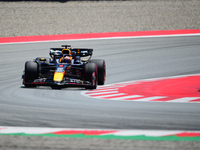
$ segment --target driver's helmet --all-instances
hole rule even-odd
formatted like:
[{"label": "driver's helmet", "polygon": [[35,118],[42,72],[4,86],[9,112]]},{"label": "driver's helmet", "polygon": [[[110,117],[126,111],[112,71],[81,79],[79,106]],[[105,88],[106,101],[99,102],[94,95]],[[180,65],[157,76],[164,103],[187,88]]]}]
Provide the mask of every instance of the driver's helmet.
[{"label": "driver's helmet", "polygon": [[69,56],[65,56],[63,59],[64,63],[70,63],[71,61],[70,57]]}]

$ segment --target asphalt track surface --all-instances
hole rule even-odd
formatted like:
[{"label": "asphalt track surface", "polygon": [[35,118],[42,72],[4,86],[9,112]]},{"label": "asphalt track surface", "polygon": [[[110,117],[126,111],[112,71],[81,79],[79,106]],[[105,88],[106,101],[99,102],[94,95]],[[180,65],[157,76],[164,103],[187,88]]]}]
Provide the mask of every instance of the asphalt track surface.
[{"label": "asphalt track surface", "polygon": [[165,130],[169,129],[176,130],[200,130],[200,103],[177,103],[155,102],[113,101],[89,98],[79,94],[85,89],[79,88],[67,88],[59,90],[53,90],[49,87],[29,88],[25,88],[22,84],[21,76],[23,72],[25,61],[32,60],[39,56],[48,57],[49,47],[59,47],[63,44],[70,44],[74,47],[94,48],[94,53],[93,58],[101,58],[106,60],[107,70],[106,84],[153,78],[192,74],[200,74],[200,52],[199,48],[200,44],[200,36],[183,36],[177,37],[131,38],[117,39],[85,40],[52,42],[9,44],[0,45],[0,104],[0,126],[45,127],[83,128],[106,129],[161,129]]}]

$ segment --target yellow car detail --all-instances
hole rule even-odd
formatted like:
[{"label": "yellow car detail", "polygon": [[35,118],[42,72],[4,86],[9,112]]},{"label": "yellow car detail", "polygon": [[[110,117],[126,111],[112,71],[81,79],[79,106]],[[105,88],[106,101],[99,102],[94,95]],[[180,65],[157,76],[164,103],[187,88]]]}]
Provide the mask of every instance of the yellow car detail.
[{"label": "yellow car detail", "polygon": [[64,76],[65,72],[55,72],[54,75],[53,81],[62,81]]}]

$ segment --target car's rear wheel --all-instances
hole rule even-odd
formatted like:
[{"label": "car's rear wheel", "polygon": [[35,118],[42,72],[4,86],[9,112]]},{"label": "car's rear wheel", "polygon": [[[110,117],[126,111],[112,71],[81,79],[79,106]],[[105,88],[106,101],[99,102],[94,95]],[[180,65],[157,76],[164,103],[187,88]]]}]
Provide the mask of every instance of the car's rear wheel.
[{"label": "car's rear wheel", "polygon": [[25,70],[24,79],[24,83],[25,87],[35,87],[36,85],[31,84],[27,84],[27,82],[33,81],[33,80],[38,78],[39,74],[39,67],[37,63],[32,61],[27,61],[25,64]]},{"label": "car's rear wheel", "polygon": [[85,81],[90,81],[88,82],[92,83],[92,86],[87,86],[84,88],[89,89],[95,89],[97,88],[98,76],[98,72],[97,65],[94,63],[89,63],[85,65],[84,70],[85,74],[84,75]]},{"label": "car's rear wheel", "polygon": [[98,85],[104,85],[106,76],[106,67],[105,60],[99,59],[94,59],[90,60],[90,63],[95,63],[97,65],[98,71]]}]

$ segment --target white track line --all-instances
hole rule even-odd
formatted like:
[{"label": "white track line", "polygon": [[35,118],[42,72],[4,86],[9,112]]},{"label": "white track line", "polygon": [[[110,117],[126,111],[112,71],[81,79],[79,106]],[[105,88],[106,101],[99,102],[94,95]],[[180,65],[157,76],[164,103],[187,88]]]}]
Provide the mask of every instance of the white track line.
[{"label": "white track line", "polygon": [[123,93],[119,93],[117,94],[106,95],[100,96],[95,97],[97,98],[107,98],[115,96],[126,95]]},{"label": "white track line", "polygon": [[35,43],[39,43],[54,42],[60,42],[64,41],[62,42],[71,41],[77,41],[92,40],[100,40],[115,39],[129,39],[133,38],[131,39],[144,38],[150,38],[165,37],[174,37],[189,36],[200,36],[200,33],[194,33],[190,34],[178,34],[162,35],[154,35],[150,36],[152,35],[142,36],[130,36],[114,37],[98,38],[93,38],[77,39],[68,39],[54,40],[40,41],[36,41],[22,42],[18,42],[4,43],[0,43],[0,45],[11,44],[22,44]]},{"label": "white track line", "polygon": [[111,98],[111,100],[124,100],[130,98],[135,98],[144,97],[140,95],[130,95],[128,96],[124,96],[115,98]]},{"label": "white track line", "polygon": [[200,99],[200,97],[185,97],[181,98],[168,101],[166,102],[188,102],[192,100]]},{"label": "white track line", "polygon": [[96,95],[100,95],[101,93],[101,95],[105,94],[109,94],[118,93],[118,91],[113,91],[109,92],[101,92],[86,94],[90,96],[92,95],[92,96]]},{"label": "white track line", "polygon": [[148,101],[160,99],[165,98],[167,97],[155,96],[153,97],[147,97],[139,99],[134,100],[137,101]]},{"label": "white track line", "polygon": [[0,134],[14,134],[18,133],[31,134],[44,134],[57,132],[68,131],[90,131],[114,131],[113,133],[109,133],[101,134],[99,136],[103,135],[107,135],[124,136],[137,136],[141,135],[154,137],[167,136],[179,134],[186,133],[195,133],[199,134],[200,132],[200,131],[182,130],[150,130],[132,129],[97,129],[79,128],[54,128],[36,127],[16,127],[4,126],[0,126]]},{"label": "white track line", "polygon": [[88,90],[87,94],[94,93],[102,92],[111,91],[115,91],[119,89],[117,88],[113,88],[111,89],[100,89],[89,91]]}]

